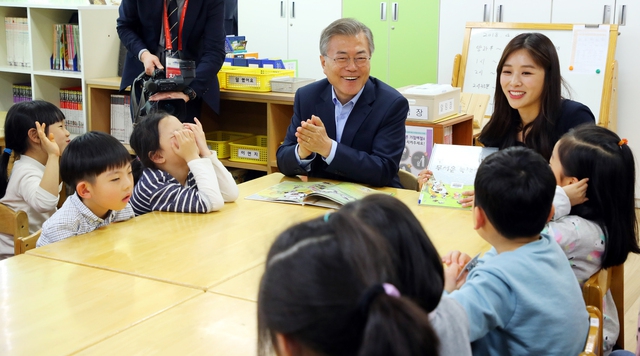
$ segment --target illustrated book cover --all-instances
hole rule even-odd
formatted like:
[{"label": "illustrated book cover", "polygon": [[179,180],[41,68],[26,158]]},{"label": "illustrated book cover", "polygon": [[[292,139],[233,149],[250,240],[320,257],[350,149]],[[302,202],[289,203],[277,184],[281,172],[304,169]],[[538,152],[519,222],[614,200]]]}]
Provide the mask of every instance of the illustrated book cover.
[{"label": "illustrated book cover", "polygon": [[497,148],[491,148],[475,146],[452,145],[446,144],[435,144],[432,150],[430,159],[427,167],[433,174],[431,178],[424,184],[420,193],[418,202],[420,205],[439,206],[458,208],[462,208],[458,202],[462,197],[463,192],[475,190],[473,186],[477,169],[484,158],[497,151]]}]

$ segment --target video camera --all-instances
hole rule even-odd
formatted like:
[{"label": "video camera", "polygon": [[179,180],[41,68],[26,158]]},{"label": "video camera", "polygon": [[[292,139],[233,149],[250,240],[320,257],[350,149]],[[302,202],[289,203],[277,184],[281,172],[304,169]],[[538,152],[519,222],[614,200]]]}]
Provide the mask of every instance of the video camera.
[{"label": "video camera", "polygon": [[[151,77],[144,72],[134,80],[132,87],[132,98],[133,118],[134,124],[138,123],[143,117],[158,111],[164,111],[176,117],[181,121],[186,121],[186,108],[184,100],[180,98],[176,99],[168,99],[156,101],[148,101],[149,97],[160,92],[181,92],[185,90],[195,77],[195,62],[182,60],[180,63],[180,74],[167,78],[164,70],[160,69],[155,69]],[[136,90],[141,90],[141,94],[136,94]],[[138,95],[140,96],[138,101]]]}]

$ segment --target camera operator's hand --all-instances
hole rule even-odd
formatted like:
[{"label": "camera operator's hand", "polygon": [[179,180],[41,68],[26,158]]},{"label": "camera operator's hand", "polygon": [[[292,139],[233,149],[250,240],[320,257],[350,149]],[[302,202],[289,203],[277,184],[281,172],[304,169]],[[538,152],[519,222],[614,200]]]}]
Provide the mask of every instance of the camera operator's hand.
[{"label": "camera operator's hand", "polygon": [[173,150],[178,156],[182,158],[187,162],[200,158],[194,135],[191,131],[187,129],[183,129],[174,132],[174,140],[172,140],[172,146]]},{"label": "camera operator's hand", "polygon": [[189,96],[181,92],[159,92],[150,96],[149,99],[151,101],[157,101],[171,99],[182,99],[186,102],[185,103],[189,101]]},{"label": "camera operator's hand", "polygon": [[203,130],[202,125],[198,119],[194,117],[195,124],[189,123],[183,123],[184,127],[192,132],[193,132],[195,139],[197,147],[198,145],[200,157],[209,157],[212,153],[208,146],[207,146],[205,134]]},{"label": "camera operator's hand", "polygon": [[151,76],[156,68],[160,69],[164,69],[158,57],[152,54],[148,51],[145,51],[141,54],[140,59],[141,61],[144,65],[145,69],[145,73],[150,76]]}]

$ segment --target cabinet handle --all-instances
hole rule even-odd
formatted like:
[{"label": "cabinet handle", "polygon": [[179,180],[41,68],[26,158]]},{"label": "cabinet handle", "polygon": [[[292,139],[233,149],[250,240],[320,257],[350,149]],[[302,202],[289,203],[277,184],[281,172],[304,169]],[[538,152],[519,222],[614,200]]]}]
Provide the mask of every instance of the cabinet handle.
[{"label": "cabinet handle", "polygon": [[626,24],[626,5],[621,5],[620,11],[620,15],[618,19],[618,25],[623,26],[627,25]]},{"label": "cabinet handle", "polygon": [[488,4],[484,4],[483,13],[483,22],[488,22],[490,21],[490,17]]},{"label": "cabinet handle", "polygon": [[291,10],[291,18],[294,19],[295,17],[295,1],[292,1]]},{"label": "cabinet handle", "polygon": [[392,21],[398,21],[398,3],[396,2],[395,1],[392,5]]},{"label": "cabinet handle", "polygon": [[285,17],[284,5],[284,1],[280,1],[280,17],[283,18]]},{"label": "cabinet handle", "polygon": [[611,22],[611,6],[609,5],[604,5],[603,14],[603,18],[602,23],[605,24],[610,24]]},{"label": "cabinet handle", "polygon": [[496,22],[503,22],[503,5],[498,5],[497,14],[497,18]]},{"label": "cabinet handle", "polygon": [[382,21],[386,21],[387,17],[387,3],[385,2],[381,2],[380,5],[380,20]]}]

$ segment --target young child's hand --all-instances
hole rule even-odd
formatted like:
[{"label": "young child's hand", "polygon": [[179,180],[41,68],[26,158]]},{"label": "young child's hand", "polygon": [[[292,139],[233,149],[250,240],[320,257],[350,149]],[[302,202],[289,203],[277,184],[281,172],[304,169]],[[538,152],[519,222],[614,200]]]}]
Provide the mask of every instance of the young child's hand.
[{"label": "young child's hand", "polygon": [[422,190],[423,186],[433,175],[432,171],[431,171],[427,169],[423,169],[418,175],[419,190]]},{"label": "young child's hand", "polygon": [[586,192],[588,187],[587,183],[589,179],[585,178],[575,183],[572,183],[563,187],[562,187],[568,197],[570,201],[571,206],[579,205],[589,200],[586,196]]},{"label": "young child's hand", "polygon": [[473,206],[475,192],[473,191],[464,191],[466,192],[462,192],[462,195],[464,197],[457,202],[460,203],[462,207],[469,207]]},{"label": "young child's hand", "polygon": [[41,124],[36,120],[36,128],[38,136],[40,139],[40,145],[43,150],[49,155],[54,155],[59,157],[61,155],[59,146],[55,141],[54,137],[52,133],[49,134],[49,137],[45,134],[46,124]]},{"label": "young child's hand", "polygon": [[452,251],[441,258],[445,265],[444,272],[445,281],[444,286],[445,290],[449,293],[461,287],[465,283],[468,272],[463,269],[472,258],[468,255],[459,251]]},{"label": "young child's hand", "polygon": [[193,132],[197,146],[199,149],[199,155],[202,157],[207,157],[211,155],[211,150],[207,147],[206,139],[201,122],[196,118],[194,118],[195,124],[189,123],[184,123],[184,127],[189,130]]},{"label": "young child's hand", "polygon": [[175,131],[173,135],[174,140],[172,140],[172,147],[174,151],[178,156],[182,158],[187,162],[200,158],[194,134],[191,130],[184,129],[184,130]]}]

